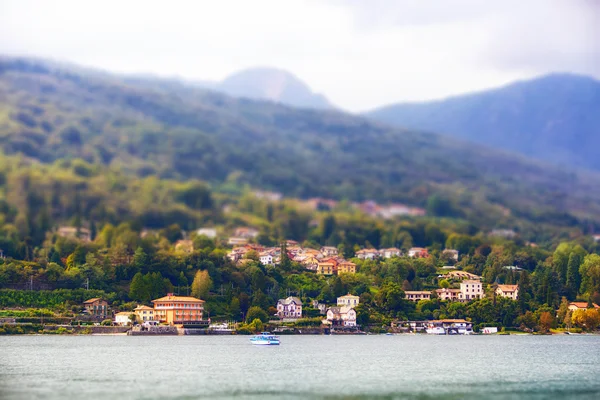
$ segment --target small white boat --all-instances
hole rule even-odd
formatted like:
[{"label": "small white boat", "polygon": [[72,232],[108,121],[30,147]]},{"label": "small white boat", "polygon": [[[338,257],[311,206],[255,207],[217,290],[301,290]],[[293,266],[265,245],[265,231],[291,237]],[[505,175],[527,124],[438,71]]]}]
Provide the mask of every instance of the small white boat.
[{"label": "small white boat", "polygon": [[251,343],[254,345],[280,345],[280,341],[278,336],[273,335],[268,332],[261,332],[261,334],[257,335],[250,339]]}]

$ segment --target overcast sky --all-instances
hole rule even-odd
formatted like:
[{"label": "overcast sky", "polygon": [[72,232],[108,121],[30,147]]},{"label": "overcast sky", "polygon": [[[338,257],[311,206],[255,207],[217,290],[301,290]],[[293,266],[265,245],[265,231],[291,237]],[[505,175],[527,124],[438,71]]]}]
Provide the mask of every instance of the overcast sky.
[{"label": "overcast sky", "polygon": [[516,80],[556,71],[586,74],[600,78],[600,0],[504,0],[495,2],[474,0],[322,0],[157,1],[145,0],[62,1],[0,0],[0,52],[53,58],[117,72],[142,73],[202,80],[220,80],[233,72],[252,66],[272,66],[288,70],[303,80],[316,92],[323,93],[335,104],[350,111],[360,111],[395,102],[426,100],[500,85]]}]

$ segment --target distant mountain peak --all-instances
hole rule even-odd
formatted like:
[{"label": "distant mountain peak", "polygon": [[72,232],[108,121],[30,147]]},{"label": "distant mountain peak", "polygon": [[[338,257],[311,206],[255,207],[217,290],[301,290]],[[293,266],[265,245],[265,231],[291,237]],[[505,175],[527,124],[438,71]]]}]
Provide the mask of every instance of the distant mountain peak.
[{"label": "distant mountain peak", "polygon": [[217,85],[215,89],[236,97],[245,97],[253,99],[266,100],[297,107],[324,109],[332,107],[326,98],[322,95],[313,92],[309,86],[291,73],[281,69],[269,67],[254,67],[237,72],[229,76]]}]

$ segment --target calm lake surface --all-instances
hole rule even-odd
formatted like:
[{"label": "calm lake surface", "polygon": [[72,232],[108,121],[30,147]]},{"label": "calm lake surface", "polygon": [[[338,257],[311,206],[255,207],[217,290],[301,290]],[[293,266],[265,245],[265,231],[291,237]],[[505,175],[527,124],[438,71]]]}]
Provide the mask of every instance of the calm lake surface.
[{"label": "calm lake surface", "polygon": [[0,399],[222,399],[233,398],[256,399],[426,399],[435,398],[458,399],[600,399],[600,336],[444,336],[397,335],[393,336],[282,336],[282,346],[251,346],[248,336],[188,336],[166,337],[90,336],[8,336],[0,337]]}]

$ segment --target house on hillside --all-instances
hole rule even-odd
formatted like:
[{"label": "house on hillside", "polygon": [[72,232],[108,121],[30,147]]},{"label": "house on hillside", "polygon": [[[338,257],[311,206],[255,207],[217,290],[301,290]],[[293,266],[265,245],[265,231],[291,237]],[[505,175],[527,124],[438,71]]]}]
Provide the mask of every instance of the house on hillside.
[{"label": "house on hillside", "polygon": [[212,239],[216,238],[217,234],[217,230],[214,228],[201,228],[196,231],[196,235],[199,236],[205,236],[211,239]]},{"label": "house on hillside", "polygon": [[228,240],[227,244],[231,246],[243,246],[247,244],[249,239],[240,237],[232,236],[233,237],[229,237]]},{"label": "house on hillside", "polygon": [[458,289],[446,288],[436,289],[436,293],[438,297],[441,301],[459,301],[459,296],[462,290]]},{"label": "house on hillside", "polygon": [[255,238],[259,235],[259,231],[257,229],[249,227],[240,227],[235,230],[234,236],[240,238],[251,239]]},{"label": "house on hillside", "polygon": [[302,301],[297,297],[291,296],[284,299],[279,299],[277,306],[277,316],[282,319],[297,319],[302,318]]},{"label": "house on hillside", "polygon": [[456,271],[451,271],[444,277],[447,279],[455,280],[455,281],[468,279],[471,280],[482,280],[481,276],[476,275],[468,272],[459,270],[454,270]]},{"label": "house on hillside", "polygon": [[458,261],[459,257],[459,253],[458,250],[450,249],[446,249],[442,251],[442,255],[447,257],[456,261]]},{"label": "house on hillside", "polygon": [[334,247],[330,246],[322,246],[320,250],[321,254],[325,257],[336,257],[338,254],[338,249]]},{"label": "house on hillside", "polygon": [[360,300],[359,296],[351,295],[352,294],[348,294],[337,298],[337,306],[348,306],[355,307],[359,305],[360,301]]},{"label": "house on hillside", "polygon": [[401,250],[396,248],[385,248],[387,249],[383,249],[379,250],[379,254],[384,258],[388,259],[394,257],[400,257],[402,254]]},{"label": "house on hillside", "polygon": [[414,247],[410,249],[409,248],[408,255],[409,257],[414,258],[425,258],[429,257],[429,254],[427,248]]},{"label": "house on hillside", "polygon": [[70,239],[79,240],[85,242],[90,242],[92,238],[91,237],[91,230],[84,228],[79,228],[71,226],[60,226],[56,232],[58,236]]},{"label": "house on hillside", "polygon": [[269,251],[263,251],[265,252],[261,252],[259,255],[260,262],[264,265],[274,265],[274,253]]},{"label": "house on hillside", "polygon": [[410,301],[417,302],[421,300],[430,300],[431,298],[431,292],[429,291],[405,291],[405,298]]},{"label": "house on hillside", "polygon": [[478,280],[465,280],[460,283],[460,288],[459,301],[465,301],[467,302],[476,299],[480,299],[484,297],[482,282]]},{"label": "house on hillside", "polygon": [[379,257],[379,253],[378,250],[374,249],[363,249],[358,251],[357,251],[355,256],[360,259],[370,260],[374,260],[375,258]]},{"label": "house on hillside", "polygon": [[[586,311],[588,308],[588,303],[586,302],[571,302],[569,305],[568,309],[572,311],[581,310]],[[599,309],[600,307],[600,306],[595,303],[591,303],[595,309]]]},{"label": "house on hillside", "polygon": [[518,285],[498,285],[495,291],[496,295],[501,297],[505,297],[509,298],[513,300],[517,300],[519,288]]},{"label": "house on hillside", "polygon": [[302,265],[307,269],[313,271],[317,271],[318,267],[319,261],[314,255],[307,255],[301,262]]},{"label": "house on hillside", "polygon": [[319,262],[317,265],[317,271],[316,269],[317,274],[322,275],[332,275],[334,274],[334,270],[336,266],[333,262]]},{"label": "house on hillside", "polygon": [[90,315],[95,317],[104,319],[109,315],[108,302],[100,298],[91,298],[91,299],[84,301],[83,304],[85,311]]},{"label": "house on hillside", "polygon": [[339,263],[337,267],[337,272],[338,274],[343,273],[347,273],[352,274],[356,273],[356,264],[353,263],[348,261],[344,261],[340,263]]}]

